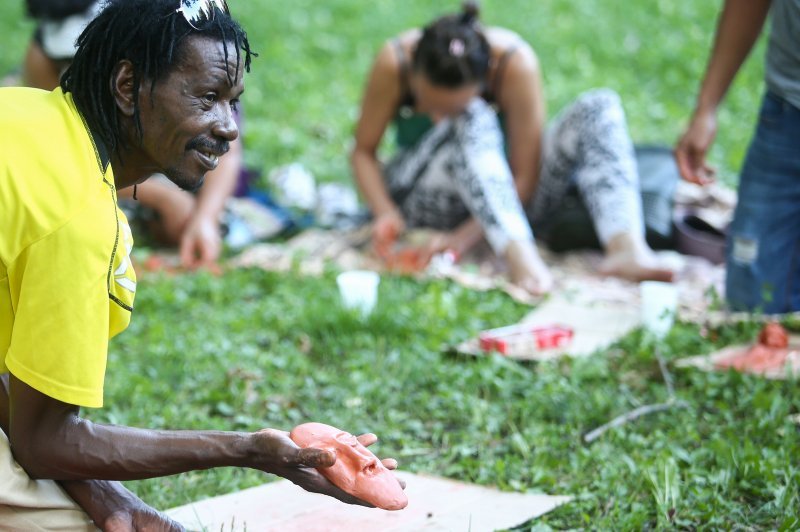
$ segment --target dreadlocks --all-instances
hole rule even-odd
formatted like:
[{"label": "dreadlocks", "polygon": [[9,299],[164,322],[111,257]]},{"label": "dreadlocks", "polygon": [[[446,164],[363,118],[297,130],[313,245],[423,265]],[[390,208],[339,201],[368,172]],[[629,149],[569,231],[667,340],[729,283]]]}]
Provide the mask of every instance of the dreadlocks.
[{"label": "dreadlocks", "polygon": [[[70,66],[61,78],[61,87],[64,92],[71,92],[76,105],[94,134],[98,135],[111,153],[118,152],[126,143],[110,83],[114,71],[120,61],[129,60],[133,66],[134,119],[138,134],[142,134],[138,97],[142,82],[149,82],[151,93],[157,83],[169,74],[180,61],[184,43],[189,36],[196,35],[216,39],[224,43],[225,61],[229,60],[229,43],[236,52],[236,70],[237,74],[243,58],[245,70],[250,71],[251,58],[258,55],[251,51],[247,35],[237,22],[215,7],[215,16],[192,26],[177,12],[178,0],[108,0],[102,11],[87,27],[77,40],[78,48]],[[237,82],[228,74],[230,83]]]}]

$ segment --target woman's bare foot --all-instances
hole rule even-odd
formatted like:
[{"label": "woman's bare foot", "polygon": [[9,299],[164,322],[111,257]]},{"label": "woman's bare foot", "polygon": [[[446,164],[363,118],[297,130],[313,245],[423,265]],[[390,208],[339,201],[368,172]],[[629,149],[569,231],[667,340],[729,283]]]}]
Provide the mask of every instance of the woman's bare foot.
[{"label": "woman's bare foot", "polygon": [[672,282],[675,272],[671,269],[660,264],[658,259],[643,239],[624,232],[612,238],[606,246],[606,255],[599,268],[599,272],[604,275],[613,276],[637,282],[648,280],[667,282]]},{"label": "woman's bare foot", "polygon": [[511,282],[534,295],[543,295],[549,292],[553,286],[553,278],[548,268],[539,255],[534,243],[529,241],[512,241],[506,248],[505,255],[509,268]]}]

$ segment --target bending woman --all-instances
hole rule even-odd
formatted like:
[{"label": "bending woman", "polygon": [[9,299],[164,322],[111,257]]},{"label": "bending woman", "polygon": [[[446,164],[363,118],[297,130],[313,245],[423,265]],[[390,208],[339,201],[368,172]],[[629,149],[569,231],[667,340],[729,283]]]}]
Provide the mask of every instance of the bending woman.
[{"label": "bending woman", "polygon": [[[653,253],[646,243],[634,152],[619,97],[606,88],[585,93],[559,114],[545,132],[545,105],[538,61],[531,47],[512,31],[500,28],[480,28],[476,4],[466,3],[462,13],[441,17],[422,30],[408,30],[382,46],[368,79],[351,159],[355,179],[375,218],[373,239],[378,252],[386,255],[394,237],[410,227],[426,227],[441,231],[422,251],[423,260],[448,249],[461,256],[485,236],[495,252],[507,259],[511,280],[534,294],[549,291],[553,278],[536,251],[532,229],[547,231],[547,222],[559,208],[571,184],[575,183],[590,213],[605,253],[600,273],[636,280],[653,279],[670,280],[673,272],[658,267]],[[396,125],[398,151],[385,167],[379,162],[376,151],[390,123]]]}]

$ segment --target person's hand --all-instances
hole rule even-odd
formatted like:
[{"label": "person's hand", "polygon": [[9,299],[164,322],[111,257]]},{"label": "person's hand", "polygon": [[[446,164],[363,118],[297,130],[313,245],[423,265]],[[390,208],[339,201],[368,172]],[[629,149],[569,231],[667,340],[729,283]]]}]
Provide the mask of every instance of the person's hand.
[{"label": "person's hand", "polygon": [[693,118],[687,129],[679,140],[674,151],[677,165],[682,178],[687,181],[701,185],[706,185],[714,181],[715,170],[706,163],[706,156],[715,137],[717,129],[717,120],[714,112],[697,112]]},{"label": "person's hand", "polygon": [[222,239],[218,222],[211,217],[198,214],[190,218],[181,236],[179,251],[182,266],[189,269],[207,268],[213,271],[217,270],[217,262],[222,250]]},{"label": "person's hand", "polygon": [[400,213],[396,210],[392,210],[376,217],[373,226],[373,232],[372,236],[374,248],[379,257],[385,260],[391,257],[393,251],[393,247],[398,238],[405,230],[405,223]]},{"label": "person's hand", "polygon": [[416,246],[410,246],[398,253],[394,259],[397,269],[404,271],[420,271],[426,267],[434,256],[446,252],[452,252],[458,255],[458,251],[460,247],[457,236],[452,232],[438,232],[431,232],[429,237],[423,244]]},{"label": "person's hand", "polygon": [[185,528],[165,515],[150,507],[143,503],[132,509],[118,510],[111,514],[105,521],[102,526],[103,532],[183,532]]},{"label": "person's hand", "polygon": [[[258,455],[256,462],[256,467],[266,472],[283,477],[307,491],[327,495],[349,504],[373,507],[371,505],[345,492],[328,481],[316,468],[330,467],[335,463],[336,459],[335,453],[316,448],[300,448],[290,438],[288,432],[271,429],[263,429],[253,434],[255,451]],[[396,462],[383,462],[387,468],[391,465],[396,466]]]}]

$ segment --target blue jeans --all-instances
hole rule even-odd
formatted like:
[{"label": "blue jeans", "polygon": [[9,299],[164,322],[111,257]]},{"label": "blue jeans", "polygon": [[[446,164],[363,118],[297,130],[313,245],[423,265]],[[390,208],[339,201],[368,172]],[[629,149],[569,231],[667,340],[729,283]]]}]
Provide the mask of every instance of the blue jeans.
[{"label": "blue jeans", "polygon": [[726,295],[730,306],[737,310],[761,310],[766,313],[782,313],[800,310],[800,110],[768,91],[764,97],[757,127],[743,167],[738,193],[738,201],[728,241]]}]

